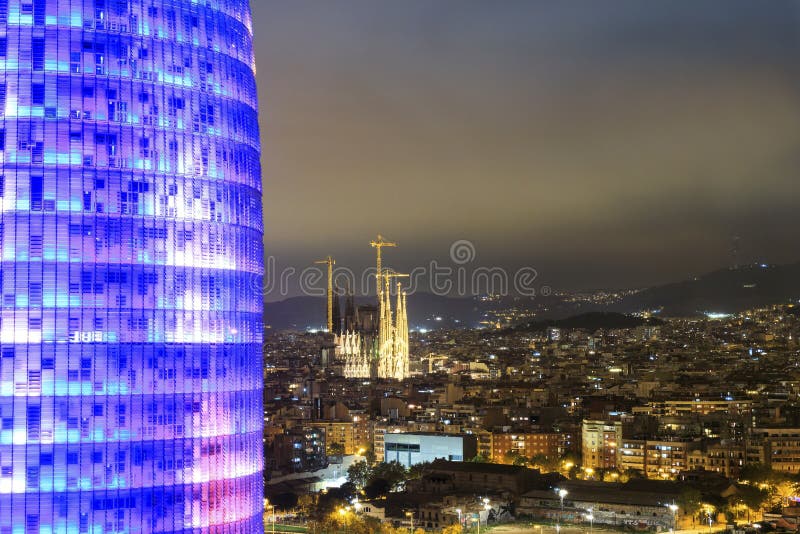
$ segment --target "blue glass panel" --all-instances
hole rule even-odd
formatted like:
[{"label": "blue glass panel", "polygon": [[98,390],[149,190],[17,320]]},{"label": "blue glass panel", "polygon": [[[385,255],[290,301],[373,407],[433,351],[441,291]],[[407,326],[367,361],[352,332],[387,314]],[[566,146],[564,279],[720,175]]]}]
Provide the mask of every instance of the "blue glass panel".
[{"label": "blue glass panel", "polygon": [[260,153],[250,14],[247,0],[0,0],[0,313],[0,534],[51,534],[177,532],[262,533],[262,464],[261,279],[263,272]]}]

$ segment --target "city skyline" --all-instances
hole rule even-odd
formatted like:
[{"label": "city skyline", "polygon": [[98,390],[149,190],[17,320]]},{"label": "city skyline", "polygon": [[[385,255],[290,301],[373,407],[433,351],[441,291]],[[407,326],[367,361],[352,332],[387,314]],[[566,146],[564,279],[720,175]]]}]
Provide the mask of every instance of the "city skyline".
[{"label": "city skyline", "polygon": [[753,534],[800,530],[800,267],[797,210],[800,140],[800,2],[742,0],[645,4],[638,0],[564,2],[431,0],[0,0],[0,534],[472,534],[659,533]]},{"label": "city skyline", "polygon": [[797,260],[798,234],[791,221],[798,185],[793,176],[800,139],[796,57],[799,47],[797,5],[787,2],[674,3],[643,7],[636,3],[547,5],[529,2],[505,2],[502,10],[487,2],[404,2],[400,4],[348,1],[327,4],[254,2],[255,38],[264,139],[266,254],[276,257],[277,266],[305,267],[320,255],[332,254],[357,271],[371,265],[362,243],[378,230],[398,241],[404,249],[392,258],[403,273],[431,260],[447,261],[450,244],[463,238],[476,244],[478,265],[536,268],[542,280],[557,289],[642,287],[677,280],[733,264],[734,237],[740,262],[790,263]]}]

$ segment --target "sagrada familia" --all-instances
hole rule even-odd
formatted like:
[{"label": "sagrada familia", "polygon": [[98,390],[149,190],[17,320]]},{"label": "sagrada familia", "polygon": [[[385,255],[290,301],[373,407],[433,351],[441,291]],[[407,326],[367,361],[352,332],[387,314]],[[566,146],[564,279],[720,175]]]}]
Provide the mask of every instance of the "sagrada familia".
[{"label": "sagrada familia", "polygon": [[406,301],[407,296],[400,282],[396,283],[396,303],[393,313],[390,279],[409,276],[383,269],[381,262],[381,247],[395,247],[395,243],[387,242],[380,236],[370,244],[377,249],[377,259],[376,284],[378,305],[355,306],[352,295],[347,296],[344,318],[341,317],[338,293],[333,291],[331,270],[333,262],[332,258],[327,259],[329,277],[328,308],[328,331],[334,333],[334,357],[343,363],[343,375],[348,378],[373,378],[403,380],[409,376],[409,343]]}]

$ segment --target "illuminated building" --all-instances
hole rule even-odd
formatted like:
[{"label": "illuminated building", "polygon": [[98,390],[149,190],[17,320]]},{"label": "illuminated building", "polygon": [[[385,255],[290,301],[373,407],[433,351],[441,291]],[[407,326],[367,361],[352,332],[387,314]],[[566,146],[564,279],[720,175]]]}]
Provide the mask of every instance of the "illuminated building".
[{"label": "illuminated building", "polygon": [[586,420],[582,421],[582,466],[586,469],[613,469],[619,466],[620,449],[622,442],[622,425],[620,421],[612,422]]},{"label": "illuminated building", "polygon": [[[309,426],[319,429],[326,434],[326,449],[328,455],[340,454],[351,455],[356,453],[363,444],[356,443],[355,422],[351,420],[347,421],[315,421],[309,424]],[[341,450],[337,452],[336,447],[340,446]]]},{"label": "illuminated building", "polygon": [[338,358],[344,361],[343,375],[348,378],[371,378],[371,367],[370,352],[366,345],[367,342],[362,343],[362,334],[359,332],[344,332],[339,335],[335,336],[336,352]]},{"label": "illuminated building", "polygon": [[381,301],[380,346],[377,365],[377,377],[398,380],[403,380],[409,376],[408,329],[406,307],[406,294],[400,290],[400,284],[396,285],[398,289],[395,311],[395,321],[392,325],[392,315],[388,280],[390,275],[385,275],[386,279],[385,291],[380,295]]},{"label": "illuminated building", "polygon": [[398,462],[407,468],[425,462],[432,462],[438,458],[454,461],[462,461],[474,458],[477,454],[477,436],[426,432],[416,432],[414,433],[388,433],[384,435],[384,453],[383,462]]},{"label": "illuminated building", "polygon": [[[347,378],[366,378],[375,377],[386,379],[403,380],[409,376],[409,346],[406,295],[398,282],[394,319],[392,311],[389,278],[405,277],[409,275],[383,272],[384,288],[378,295],[379,303],[378,309],[367,306],[355,308],[350,305],[344,321],[345,325],[354,328],[342,331],[334,337],[336,359],[343,361],[343,375]],[[335,308],[328,313],[329,318],[335,314]]]},{"label": "illuminated building", "polygon": [[549,465],[558,460],[565,450],[566,434],[559,433],[501,432],[497,431],[488,434],[491,440],[490,452],[487,456],[497,463],[508,461],[507,453],[511,452],[534,461],[544,461]]},{"label": "illuminated building", "polygon": [[0,1],[0,121],[0,299],[0,533],[225,532],[262,532],[262,379],[261,366],[263,261],[259,143],[250,14],[247,0]]}]

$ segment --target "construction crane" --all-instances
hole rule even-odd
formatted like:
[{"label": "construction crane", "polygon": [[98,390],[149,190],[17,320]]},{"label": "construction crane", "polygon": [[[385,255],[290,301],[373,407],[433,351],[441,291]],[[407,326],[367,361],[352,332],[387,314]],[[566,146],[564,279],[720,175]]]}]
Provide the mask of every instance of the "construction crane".
[{"label": "construction crane", "polygon": [[[398,273],[388,270],[386,272],[382,274],[382,278],[388,282],[390,279],[395,278],[406,278],[410,277],[410,275],[405,273]],[[398,285],[400,284],[398,281]]]},{"label": "construction crane", "polygon": [[[379,286],[382,279],[386,285],[386,291],[389,291],[390,286],[389,283],[390,279],[395,278],[408,278],[411,276],[405,273],[398,273],[388,270],[383,273],[379,279]],[[399,293],[401,287],[401,283],[397,281],[397,288]]]},{"label": "construction crane", "polygon": [[328,257],[322,260],[315,261],[316,264],[327,264],[327,329],[329,333],[333,332],[333,265],[335,265],[335,260],[330,256],[326,256]]},{"label": "construction crane", "polygon": [[370,246],[376,249],[377,259],[376,264],[377,268],[376,275],[377,294],[380,300],[383,291],[382,286],[383,280],[381,251],[382,247],[397,247],[397,243],[385,241],[382,235],[378,233],[376,241],[371,241]]},{"label": "construction crane", "polygon": [[439,361],[447,361],[450,357],[446,355],[437,355],[431,351],[428,356],[428,373],[431,374],[433,373],[433,368],[434,362]]}]

